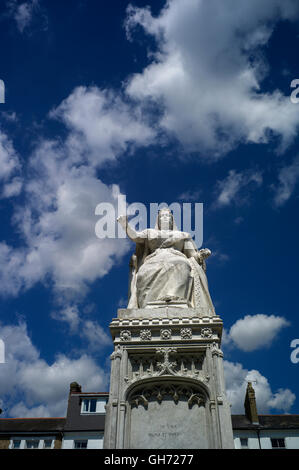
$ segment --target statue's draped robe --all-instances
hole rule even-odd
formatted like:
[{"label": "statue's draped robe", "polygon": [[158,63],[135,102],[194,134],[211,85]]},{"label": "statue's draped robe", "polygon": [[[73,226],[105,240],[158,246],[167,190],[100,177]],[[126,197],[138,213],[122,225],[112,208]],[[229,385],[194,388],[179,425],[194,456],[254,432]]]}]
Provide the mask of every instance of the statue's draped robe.
[{"label": "statue's draped robe", "polygon": [[[183,301],[189,305],[194,307],[199,306],[213,311],[214,309],[209,293],[205,273],[201,266],[194,259],[188,259],[185,253],[187,247],[191,239],[190,234],[176,230],[170,231],[163,231],[155,229],[147,229],[140,233],[142,237],[140,242],[136,244],[136,252],[133,256],[130,290],[130,296],[128,308],[144,308],[152,302],[161,301]],[[200,298],[195,299],[194,290],[196,286]]]}]

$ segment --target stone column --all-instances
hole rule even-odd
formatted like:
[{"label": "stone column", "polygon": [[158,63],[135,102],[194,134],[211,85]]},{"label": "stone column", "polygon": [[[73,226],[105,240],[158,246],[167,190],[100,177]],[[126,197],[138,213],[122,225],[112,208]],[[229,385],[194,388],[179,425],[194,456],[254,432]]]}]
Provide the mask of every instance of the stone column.
[{"label": "stone column", "polygon": [[225,388],[224,372],[223,367],[223,354],[216,343],[213,344],[211,351],[213,359],[215,377],[216,379],[216,395],[218,415],[218,419],[220,434],[220,448],[234,448],[230,406],[227,400]]},{"label": "stone column", "polygon": [[106,407],[105,433],[104,438],[104,448],[116,448],[117,434],[118,409],[119,397],[120,370],[120,366],[122,357],[122,347],[118,345],[115,349],[110,358],[111,360],[111,374],[110,387],[109,400]]}]

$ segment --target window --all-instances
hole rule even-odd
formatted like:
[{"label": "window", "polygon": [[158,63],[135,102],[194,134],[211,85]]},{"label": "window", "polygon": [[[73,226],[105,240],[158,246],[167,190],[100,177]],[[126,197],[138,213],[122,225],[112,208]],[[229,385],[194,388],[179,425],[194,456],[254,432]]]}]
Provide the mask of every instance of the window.
[{"label": "window", "polygon": [[44,440],[44,448],[51,448],[52,446],[52,439],[48,439]]},{"label": "window", "polygon": [[18,439],[14,439],[12,442],[12,448],[15,449],[20,449],[21,444],[21,440]]},{"label": "window", "polygon": [[248,448],[248,438],[240,438],[240,442],[242,450],[243,449]]},{"label": "window", "polygon": [[74,448],[77,449],[82,449],[87,448],[88,440],[75,440],[74,443]]},{"label": "window", "polygon": [[106,398],[99,398],[101,399],[95,398],[85,398],[82,400],[81,413],[99,413],[104,414],[105,412],[105,406],[107,401]]},{"label": "window", "polygon": [[96,411],[97,403],[97,399],[84,399],[83,402],[83,409],[82,411],[86,413],[95,413]]},{"label": "window", "polygon": [[26,448],[29,449],[35,449],[39,447],[39,440],[37,439],[29,439],[31,440],[26,440]]},{"label": "window", "polygon": [[271,438],[272,449],[273,448],[286,448],[285,443],[285,438]]}]

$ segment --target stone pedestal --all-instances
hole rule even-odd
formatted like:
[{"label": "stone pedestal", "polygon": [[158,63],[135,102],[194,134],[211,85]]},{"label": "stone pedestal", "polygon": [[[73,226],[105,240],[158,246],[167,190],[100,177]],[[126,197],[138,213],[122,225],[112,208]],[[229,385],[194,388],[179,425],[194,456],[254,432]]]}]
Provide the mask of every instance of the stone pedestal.
[{"label": "stone pedestal", "polygon": [[111,371],[110,394],[107,406],[104,447],[112,449],[187,449],[234,448],[230,409],[226,397],[222,363],[223,355],[220,349],[222,329],[222,321],[219,316],[204,316],[204,312],[197,309],[164,306],[166,307],[139,309],[119,309],[117,318],[112,320],[110,327],[115,349],[111,356]]}]

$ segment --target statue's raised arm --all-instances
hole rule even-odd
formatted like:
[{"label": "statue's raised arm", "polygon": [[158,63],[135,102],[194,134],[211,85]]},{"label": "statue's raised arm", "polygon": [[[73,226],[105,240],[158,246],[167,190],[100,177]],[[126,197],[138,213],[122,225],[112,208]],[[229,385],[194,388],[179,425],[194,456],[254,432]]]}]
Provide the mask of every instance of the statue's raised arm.
[{"label": "statue's raised arm", "polygon": [[124,215],[120,215],[117,219],[117,220],[127,234],[130,239],[136,243],[143,243],[147,237],[146,231],[143,232],[139,232],[133,229],[130,225],[128,221],[128,216]]},{"label": "statue's raised arm", "polygon": [[131,240],[136,243],[136,252],[132,257],[130,287],[128,308],[151,308],[169,305],[186,308],[191,307],[198,309],[205,315],[215,315],[214,308],[210,296],[205,271],[205,259],[212,253],[207,249],[198,250],[189,233],[179,231],[175,224],[172,212],[168,209],[161,209],[158,214],[155,229],[147,229],[140,232],[133,229],[128,222],[127,216],[121,216],[117,219]]}]

